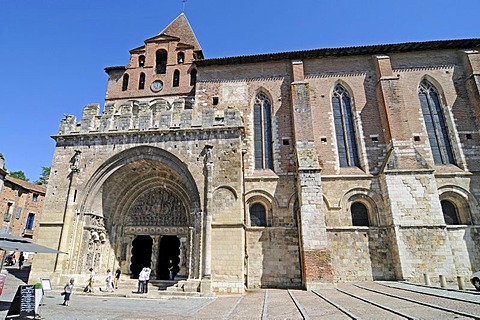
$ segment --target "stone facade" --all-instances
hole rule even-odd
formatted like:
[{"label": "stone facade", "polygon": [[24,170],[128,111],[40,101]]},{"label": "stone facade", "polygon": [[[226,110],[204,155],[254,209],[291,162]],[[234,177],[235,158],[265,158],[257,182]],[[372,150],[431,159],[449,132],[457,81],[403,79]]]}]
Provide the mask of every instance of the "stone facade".
[{"label": "stone facade", "polygon": [[[145,45],[132,50],[130,62],[125,66],[105,68],[109,76],[105,106],[86,105],[81,121],[70,115],[61,120],[53,162],[39,238],[41,243],[70,253],[53,259],[35,259],[31,279],[48,274],[58,284],[70,276],[85,277],[90,266],[100,273],[120,265],[124,273],[137,276],[137,268],[149,264],[155,278],[163,279],[168,258],[178,266],[178,278],[184,278],[184,289],[203,292],[232,293],[259,287],[317,288],[335,282],[380,279],[421,281],[424,273],[447,276],[451,281],[480,267],[480,213],[478,203],[480,199],[480,53],[480,40],[476,39],[316,50],[212,59],[204,59],[200,47],[183,13],[158,35],[145,41]],[[438,107],[433,116],[440,125],[433,134],[421,98],[426,85],[430,85],[430,108]],[[438,154],[447,150],[450,161],[439,164]],[[434,142],[441,142],[437,152]]]}]

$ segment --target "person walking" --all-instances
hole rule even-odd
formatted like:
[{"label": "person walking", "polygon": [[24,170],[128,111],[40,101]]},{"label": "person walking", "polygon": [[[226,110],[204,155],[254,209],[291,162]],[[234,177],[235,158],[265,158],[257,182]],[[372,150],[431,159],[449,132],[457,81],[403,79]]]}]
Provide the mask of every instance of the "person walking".
[{"label": "person walking", "polygon": [[[105,279],[105,291],[109,292],[113,292],[112,279],[113,281],[112,271],[109,269],[107,269],[107,277]],[[101,289],[100,290],[101,292]]]},{"label": "person walking", "polygon": [[114,284],[114,288],[117,289],[118,289],[118,285],[120,276],[121,274],[121,270],[120,266],[118,266],[115,272]]},{"label": "person walking", "polygon": [[64,301],[62,305],[67,306],[69,306],[70,302],[70,297],[72,293],[73,289],[74,282],[74,278],[71,278],[69,282],[64,286],[64,291],[63,293],[64,297]]},{"label": "person walking", "polygon": [[25,258],[23,252],[21,252],[18,260],[19,262],[19,269],[22,269],[23,267]]},{"label": "person walking", "polygon": [[87,286],[84,291],[90,293],[92,293],[94,291],[94,287],[95,273],[93,268],[90,268],[89,271],[90,271],[90,275],[89,277]]}]

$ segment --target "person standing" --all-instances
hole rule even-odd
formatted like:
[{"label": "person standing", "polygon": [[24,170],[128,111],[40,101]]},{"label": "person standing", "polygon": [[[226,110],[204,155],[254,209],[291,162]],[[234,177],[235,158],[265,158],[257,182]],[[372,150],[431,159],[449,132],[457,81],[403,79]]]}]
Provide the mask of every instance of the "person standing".
[{"label": "person standing", "polygon": [[63,294],[64,296],[64,301],[62,305],[67,306],[69,306],[70,301],[70,297],[73,290],[74,280],[74,278],[71,278],[69,282],[64,286],[64,290]]},{"label": "person standing", "polygon": [[172,259],[171,260],[170,258],[168,267],[169,275],[169,280],[174,280],[174,267]]},{"label": "person standing", "polygon": [[139,272],[138,285],[138,289],[137,293],[144,293],[145,282],[146,276],[146,272],[144,267],[140,273]]},{"label": "person standing", "polygon": [[118,266],[115,273],[114,284],[114,288],[117,289],[118,289],[118,285],[120,276],[121,274],[121,270],[120,266]]},{"label": "person standing", "polygon": [[145,267],[147,268],[144,268],[145,272],[145,277],[144,292],[142,293],[148,293],[148,284],[150,279],[151,269],[149,267]]},{"label": "person standing", "polygon": [[25,258],[23,252],[21,252],[18,260],[19,262],[19,269],[22,269],[23,267],[24,262]]}]

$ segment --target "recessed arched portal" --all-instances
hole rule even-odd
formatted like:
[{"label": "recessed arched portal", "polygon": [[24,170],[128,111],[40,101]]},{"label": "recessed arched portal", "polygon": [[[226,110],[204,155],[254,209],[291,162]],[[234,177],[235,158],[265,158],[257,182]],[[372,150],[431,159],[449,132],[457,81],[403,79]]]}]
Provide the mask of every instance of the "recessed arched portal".
[{"label": "recessed arched portal", "polygon": [[[178,267],[179,275],[193,279],[200,278],[200,256],[202,224],[200,222],[202,212],[199,191],[204,185],[201,179],[194,179],[194,175],[202,175],[201,171],[192,173],[185,163],[168,151],[153,147],[143,146],[129,149],[115,155],[99,168],[88,183],[88,195],[83,201],[82,210],[98,220],[85,223],[85,228],[98,229],[107,235],[107,240],[102,250],[101,258],[97,259],[93,265],[99,270],[120,266],[123,272],[136,279],[142,268],[147,266],[152,269],[151,279],[162,278],[163,266],[172,255]],[[89,265],[82,257],[78,267],[84,269]],[[86,250],[90,249],[85,241]]]},{"label": "recessed arched portal", "polygon": [[141,270],[146,267],[151,267],[152,246],[153,242],[151,236],[141,235],[135,238],[132,243],[131,261],[130,268],[132,278],[137,279]]}]

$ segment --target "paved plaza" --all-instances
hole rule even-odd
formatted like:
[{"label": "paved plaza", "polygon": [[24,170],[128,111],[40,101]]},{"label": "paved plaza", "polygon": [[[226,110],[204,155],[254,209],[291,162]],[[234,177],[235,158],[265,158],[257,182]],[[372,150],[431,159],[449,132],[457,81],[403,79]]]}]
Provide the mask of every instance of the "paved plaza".
[{"label": "paved plaza", "polygon": [[[97,290],[92,294],[85,294],[80,290],[83,285],[77,283],[77,291],[72,295],[71,306],[62,306],[63,299],[59,290],[47,291],[39,311],[39,319],[259,319],[439,319],[480,319],[480,295],[469,286],[467,292],[409,285],[399,282],[363,282],[356,284],[340,284],[334,287],[311,291],[278,289],[264,289],[248,291],[247,294],[210,297],[186,297],[166,295],[152,284],[148,294],[136,294],[131,286],[135,281],[124,280],[122,287],[112,293]],[[0,297],[0,319],[5,317],[18,285],[24,284],[29,271],[28,267],[22,271],[12,267],[2,271],[8,274],[3,294]]]}]

